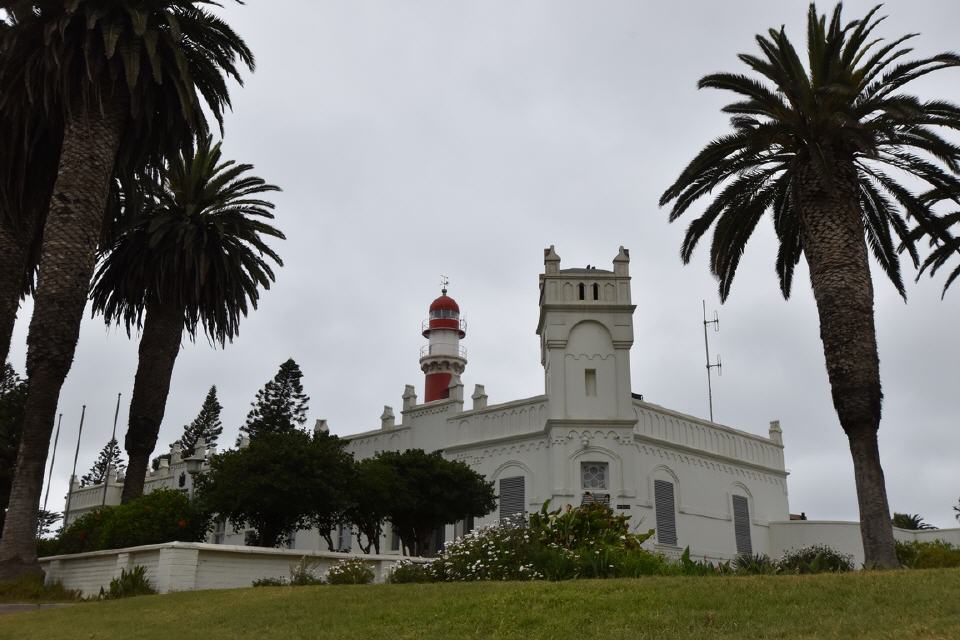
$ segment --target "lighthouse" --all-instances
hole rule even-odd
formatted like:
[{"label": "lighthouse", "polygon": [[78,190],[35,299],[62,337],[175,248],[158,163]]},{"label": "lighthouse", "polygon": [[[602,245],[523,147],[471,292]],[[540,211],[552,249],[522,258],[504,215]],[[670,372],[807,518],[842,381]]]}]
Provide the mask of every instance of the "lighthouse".
[{"label": "lighthouse", "polygon": [[421,369],[425,375],[425,402],[449,398],[448,388],[453,376],[462,374],[467,363],[466,350],[460,346],[460,340],[466,336],[466,322],[460,318],[460,310],[456,301],[447,295],[448,282],[444,280],[441,296],[435,299],[429,307],[429,318],[422,323],[422,334],[429,342],[421,348],[420,357]]}]

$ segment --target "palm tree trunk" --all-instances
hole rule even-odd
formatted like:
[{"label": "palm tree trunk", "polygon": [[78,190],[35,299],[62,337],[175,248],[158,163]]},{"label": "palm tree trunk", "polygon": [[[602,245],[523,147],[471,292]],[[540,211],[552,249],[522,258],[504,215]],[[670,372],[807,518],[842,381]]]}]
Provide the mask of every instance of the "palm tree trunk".
[{"label": "palm tree trunk", "polygon": [[834,405],[850,445],[854,466],[866,567],[874,568],[898,568],[884,479],[877,442],[882,396],[874,317],[873,291],[864,232],[857,195],[857,177],[852,161],[840,160],[830,163],[829,177],[809,163],[799,167],[794,197],[802,224],[802,240],[820,320],[821,336]]},{"label": "palm tree trunk", "polygon": [[150,456],[155,448],[164,413],[175,361],[179,351],[184,325],[184,311],[176,306],[151,303],[147,305],[143,330],[139,346],[139,358],[130,407],[128,428],[125,439],[125,447],[128,454],[128,464],[121,501],[127,502],[142,495],[144,483]]},{"label": "palm tree trunk", "polygon": [[116,158],[125,115],[120,97],[106,96],[100,106],[77,105],[66,120],[60,163],[50,204],[41,252],[40,273],[28,335],[27,374],[29,382],[22,435],[0,549],[0,579],[38,572],[39,566],[36,561],[36,533],[38,510],[49,443],[61,387],[72,364],[95,261],[95,253],[104,218],[106,200]]},{"label": "palm tree trunk", "polygon": [[0,366],[7,361],[12,334],[20,303],[27,266],[27,247],[14,235],[13,231],[0,223],[0,289]]}]

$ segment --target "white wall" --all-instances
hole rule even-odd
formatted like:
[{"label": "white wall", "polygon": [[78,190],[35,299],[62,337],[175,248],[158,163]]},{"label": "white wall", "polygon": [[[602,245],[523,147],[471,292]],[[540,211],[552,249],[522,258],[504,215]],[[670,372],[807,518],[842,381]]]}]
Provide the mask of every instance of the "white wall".
[{"label": "white wall", "polygon": [[[291,568],[305,556],[316,561],[315,574],[319,576],[341,560],[357,556],[327,552],[173,542],[163,544],[40,558],[40,562],[48,583],[59,581],[67,588],[80,590],[84,596],[96,596],[101,588],[108,589],[111,580],[137,565],[145,566],[147,578],[160,593],[209,589],[250,587],[254,580],[266,577],[289,578]],[[383,582],[386,576],[400,558],[399,556],[368,555],[361,558],[370,564],[375,574],[375,582]]]},{"label": "white wall", "polygon": [[[796,521],[769,522],[770,547],[768,554],[773,558],[777,558],[787,551],[815,544],[824,544],[837,551],[852,555],[856,567],[861,568],[864,562],[864,554],[859,522],[834,521],[794,520]],[[948,529],[916,531],[894,528],[894,537],[902,542],[942,540],[960,547],[960,529]]]}]

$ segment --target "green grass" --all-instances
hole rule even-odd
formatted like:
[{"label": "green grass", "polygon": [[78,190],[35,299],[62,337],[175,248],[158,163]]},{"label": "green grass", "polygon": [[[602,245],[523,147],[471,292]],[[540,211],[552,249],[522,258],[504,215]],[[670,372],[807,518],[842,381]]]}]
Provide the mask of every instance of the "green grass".
[{"label": "green grass", "polygon": [[21,640],[70,638],[84,640],[198,638],[213,640],[244,638],[403,640],[494,638],[530,640],[576,638],[620,639],[833,638],[960,638],[960,569],[835,575],[692,578],[681,577],[551,583],[470,583],[406,585],[287,587],[182,593],[106,602],[92,602],[61,609],[0,616],[0,638]]},{"label": "green grass", "polygon": [[59,582],[48,586],[44,584],[42,576],[38,574],[25,577],[18,580],[0,582],[0,603],[8,603],[59,602],[76,600],[80,598],[80,592],[65,589]]}]

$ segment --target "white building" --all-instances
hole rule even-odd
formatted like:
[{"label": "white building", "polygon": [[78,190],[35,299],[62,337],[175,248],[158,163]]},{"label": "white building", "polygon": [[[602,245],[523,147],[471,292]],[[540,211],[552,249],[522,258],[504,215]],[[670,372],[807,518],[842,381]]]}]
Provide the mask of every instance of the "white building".
[{"label": "white building", "polygon": [[[461,377],[467,367],[467,352],[459,345],[467,330],[456,302],[445,293],[435,300],[422,327],[428,342],[421,351],[420,365],[425,375],[425,399],[419,403],[414,385],[406,385],[398,424],[393,408],[385,405],[378,429],[343,437],[358,460],[384,451],[420,448],[463,462],[493,481],[500,500],[498,510],[477,521],[452,524],[437,535],[436,546],[470,529],[495,522],[503,516],[539,510],[548,499],[552,507],[581,504],[586,499],[608,502],[612,509],[629,515],[637,531],[656,528],[656,537],[647,544],[668,555],[677,555],[687,546],[694,557],[723,561],[742,553],[766,553],[774,557],[793,547],[824,542],[863,561],[858,523],[790,519],[780,422],[772,421],[767,434],[761,435],[700,419],[648,402],[632,392],[630,358],[634,337],[628,250],[621,247],[609,270],[590,267],[561,269],[559,257],[552,246],[544,251],[544,273],[540,275],[539,319],[537,328],[544,371],[544,394],[490,405],[483,385],[477,384],[467,400]],[[183,460],[175,449],[170,462],[148,476],[146,490],[162,486],[190,488],[190,472],[203,466],[203,446],[192,459]],[[287,544],[296,549],[326,549],[317,531],[299,531]],[[102,484],[77,491],[74,506],[84,511],[100,504]],[[243,544],[244,536],[222,527],[212,535],[212,543]],[[386,553],[399,552],[399,543],[388,527],[380,548]],[[340,528],[339,548],[355,547],[349,526]],[[941,531],[937,536],[960,543],[960,530]],[[119,502],[119,488],[110,487],[107,504]],[[897,538],[914,539],[918,533],[896,530]],[[326,422],[318,419],[316,428],[326,430]]]},{"label": "white building", "polygon": [[483,385],[476,384],[468,400],[460,377],[468,362],[458,340],[466,334],[457,303],[445,294],[432,302],[423,333],[430,341],[421,352],[421,367],[425,374],[425,401],[419,404],[413,386],[406,386],[398,425],[392,407],[384,407],[380,429],[348,436],[348,450],[361,459],[382,451],[415,448],[443,452],[446,457],[464,462],[494,482],[499,498],[499,510],[476,522],[448,526],[444,539],[451,539],[466,527],[486,525],[514,512],[538,510],[548,499],[553,507],[581,503],[587,494],[628,515],[639,531],[656,527],[655,548],[671,554],[690,546],[692,554],[716,559],[770,551],[767,531],[770,521],[789,521],[786,475],[779,423],[771,423],[768,435],[758,435],[685,415],[651,403],[632,392],[630,358],[634,337],[628,250],[621,248],[609,270],[590,268],[561,269],[560,258],[552,247],[544,251],[544,272],[540,277],[540,314],[537,328],[544,371],[544,394],[490,405]]}]

